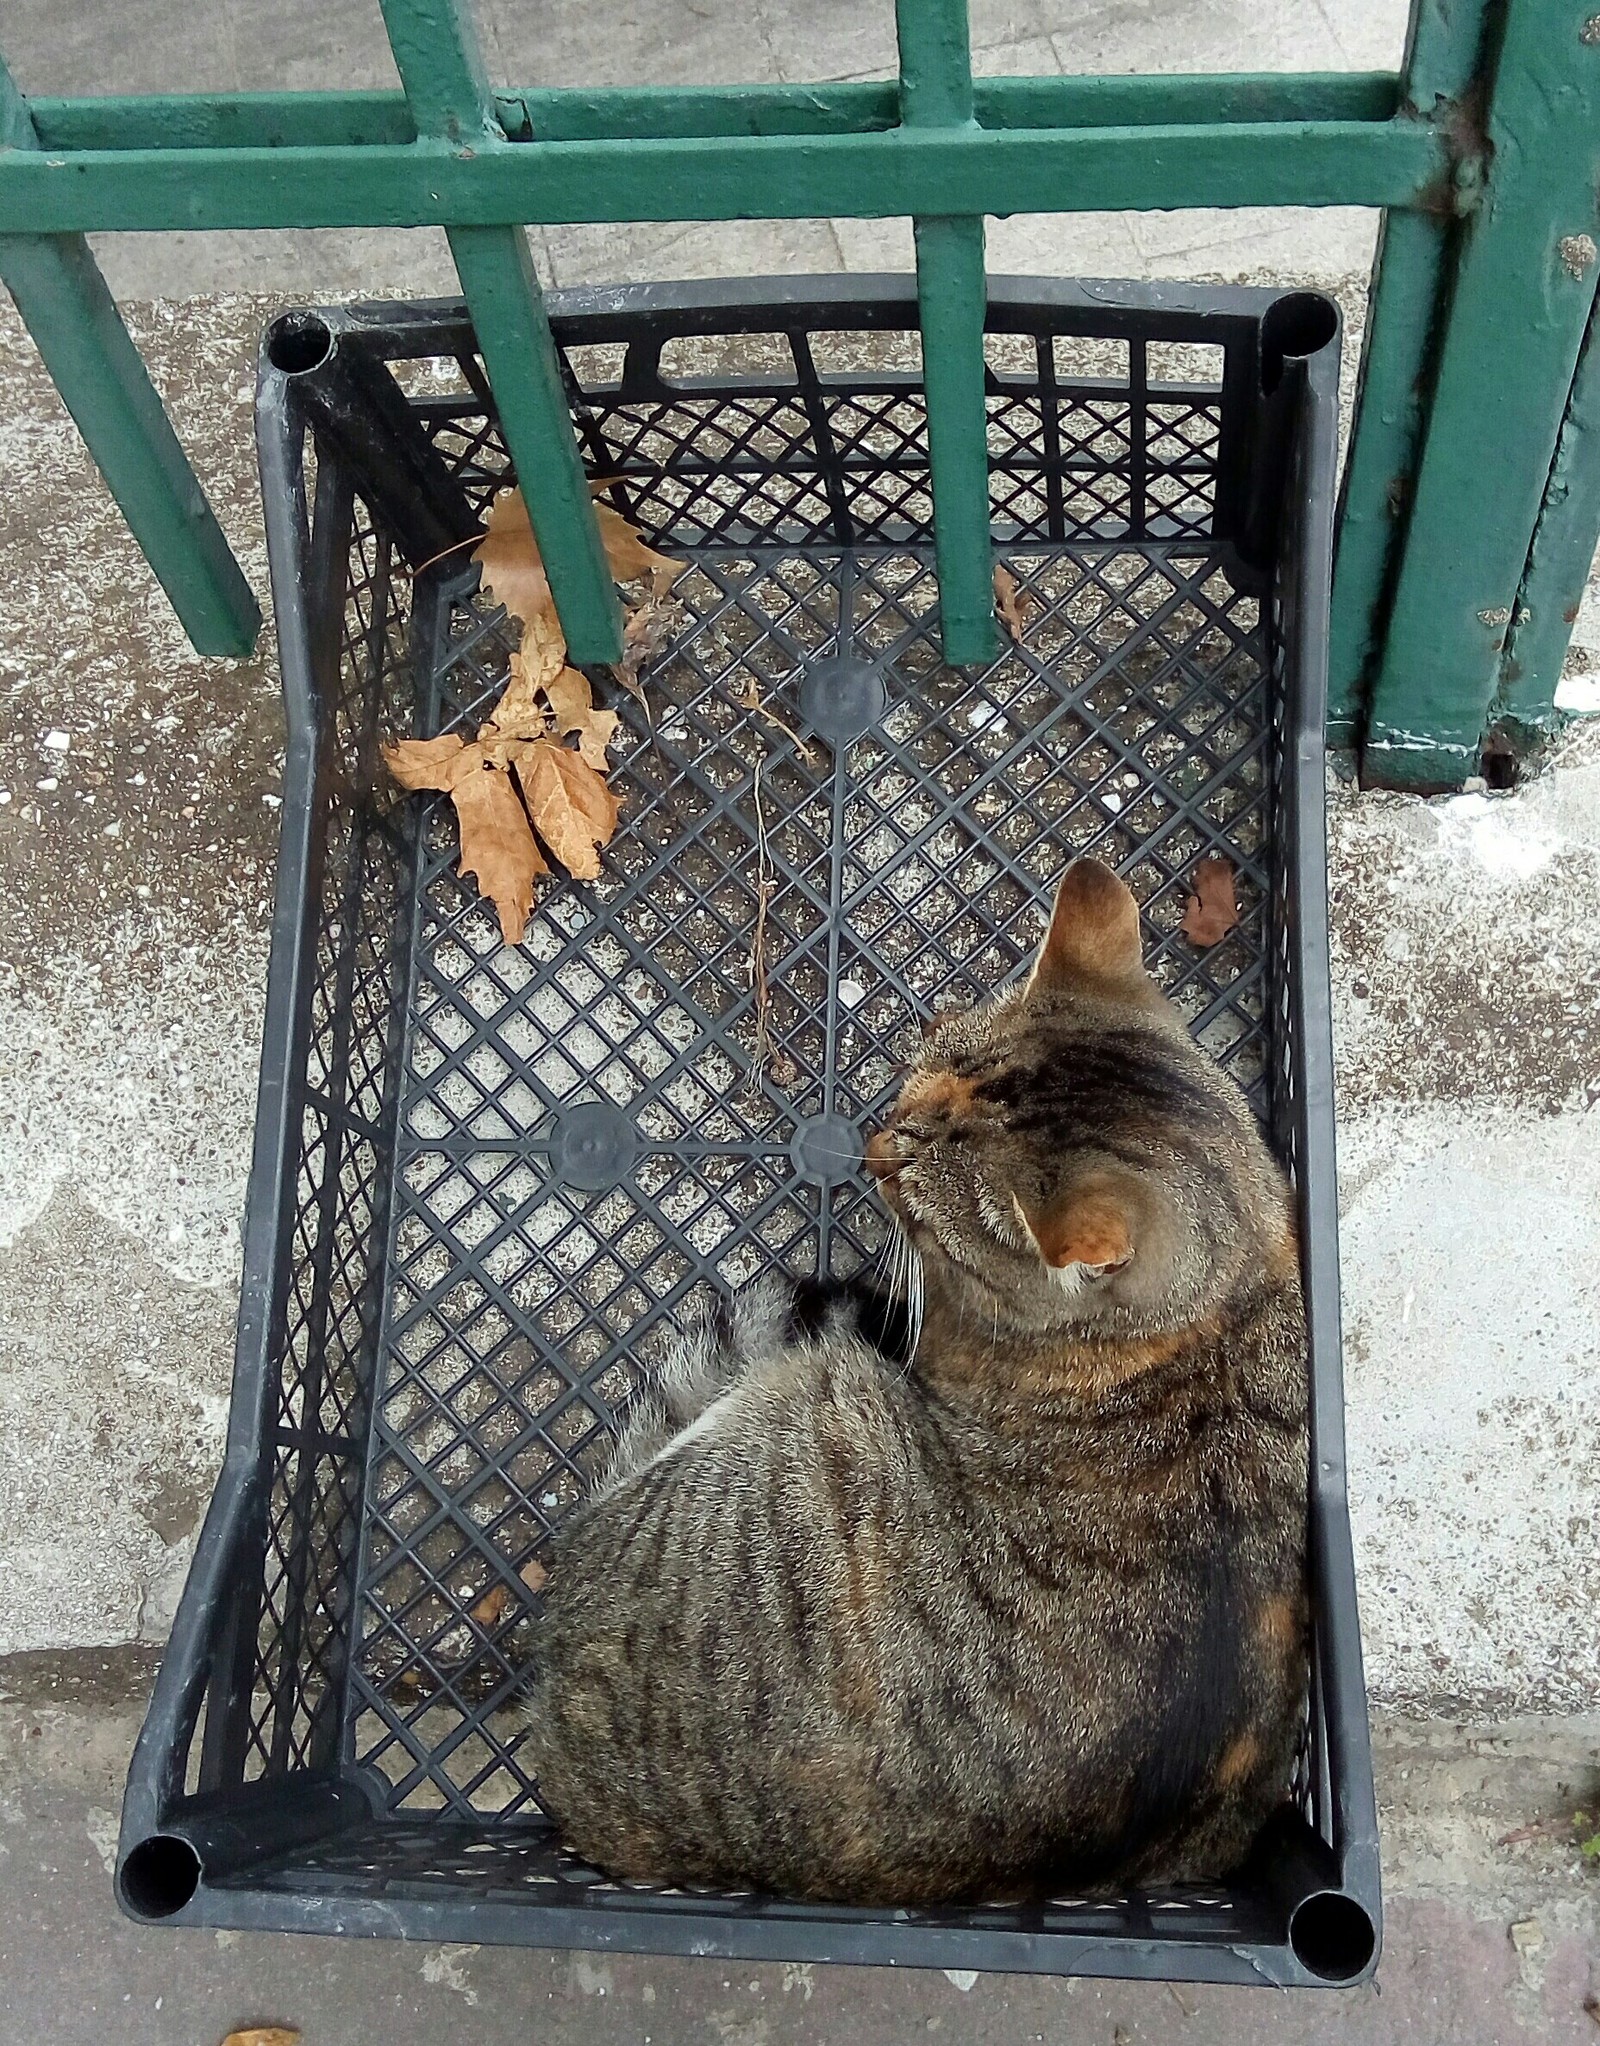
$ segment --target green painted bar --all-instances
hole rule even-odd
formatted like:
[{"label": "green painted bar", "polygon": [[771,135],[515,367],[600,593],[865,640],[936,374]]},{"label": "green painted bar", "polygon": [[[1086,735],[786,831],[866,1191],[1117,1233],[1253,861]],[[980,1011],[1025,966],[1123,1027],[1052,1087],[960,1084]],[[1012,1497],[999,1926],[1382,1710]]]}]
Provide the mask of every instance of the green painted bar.
[{"label": "green painted bar", "polygon": [[906,128],[944,128],[970,126],[975,119],[967,0],[895,0],[900,118]]},{"label": "green painted bar", "polygon": [[1424,374],[1429,339],[1435,327],[1448,224],[1430,215],[1393,211],[1385,216],[1375,258],[1353,433],[1342,484],[1330,620],[1328,742],[1335,746],[1357,746],[1362,738],[1368,677],[1379,646],[1381,618],[1410,492],[1424,413]]},{"label": "green painted bar", "polygon": [[1503,650],[1594,294],[1600,201],[1600,43],[1584,40],[1595,0],[1510,0],[1486,121],[1493,154],[1482,203],[1464,231],[1385,644],[1373,691],[1363,763],[1374,778],[1416,786],[1447,786],[1472,773],[1497,686]]},{"label": "green painted bar", "polygon": [[1399,77],[1392,72],[1344,73],[978,78],[973,81],[974,112],[980,126],[988,128],[1206,125],[1263,122],[1381,122],[1393,117],[1399,106]]},{"label": "green painted bar", "polygon": [[417,129],[401,92],[230,93],[34,99],[29,102],[41,146],[49,151],[330,147],[404,144],[415,140]]},{"label": "green painted bar", "polygon": [[[619,661],[623,652],[621,608],[586,482],[543,299],[521,224],[450,226],[450,246],[499,412],[500,422],[546,568],[571,659],[580,664]],[[469,17],[461,0],[382,0],[385,23],[409,105],[420,130],[468,146],[492,145],[500,133]]]},{"label": "green painted bar", "polygon": [[[1444,213],[1394,211],[1385,216],[1374,264],[1353,434],[1342,487],[1331,617],[1328,736],[1333,745],[1360,745],[1367,691],[1397,560],[1425,416],[1427,368],[1441,312],[1441,284],[1457,223]],[[1450,119],[1476,74],[1483,35],[1484,0],[1423,0],[1413,11],[1403,74],[1405,103],[1428,120]]]},{"label": "green painted bar", "polygon": [[[982,213],[959,217],[917,215],[914,228],[943,655],[951,666],[988,662],[999,649],[994,607],[983,339],[987,287]],[[907,130],[969,130],[975,125],[967,0],[896,0],[901,122]]]},{"label": "green painted bar", "polygon": [[[197,653],[242,656],[253,649],[262,619],[255,597],[234,558],[88,248],[79,234],[49,237],[0,233],[0,273],[65,405]],[[36,145],[26,102],[0,59],[0,146],[20,156]]]},{"label": "green painted bar", "polygon": [[[1376,72],[1212,76],[987,78],[973,81],[974,113],[981,128],[1008,129],[1279,122],[1381,122],[1393,117],[1400,100],[1397,74]],[[499,123],[510,138],[555,141],[747,135],[863,133],[893,129],[899,118],[897,87],[887,81],[796,86],[585,88],[495,90],[492,96]],[[357,146],[411,142],[417,130],[402,93],[373,91],[34,99],[30,104],[40,141],[49,150]]]},{"label": "green painted bar", "polygon": [[1553,701],[1586,583],[1600,543],[1600,304],[1593,311],[1533,541],[1502,668],[1498,713],[1529,732],[1549,732],[1562,721]]},{"label": "green painted bar", "polygon": [[451,229],[450,245],[498,407],[502,426],[543,557],[571,658],[578,663],[619,661],[622,655],[621,608],[601,540],[573,429],[548,318],[522,228]]},{"label": "green painted bar", "polygon": [[223,228],[454,225],[1068,211],[1245,205],[1410,206],[1432,202],[1449,163],[1445,142],[1425,122],[1387,121],[992,132],[978,129],[793,137],[746,137],[485,145],[467,154],[433,141],[343,149],[167,150],[0,155],[0,231],[64,232]]},{"label": "green painted bar", "polygon": [[1000,647],[995,623],[983,345],[986,284],[982,217],[922,217],[914,221],[925,393],[927,406],[943,654],[949,665],[959,666],[991,660]]}]

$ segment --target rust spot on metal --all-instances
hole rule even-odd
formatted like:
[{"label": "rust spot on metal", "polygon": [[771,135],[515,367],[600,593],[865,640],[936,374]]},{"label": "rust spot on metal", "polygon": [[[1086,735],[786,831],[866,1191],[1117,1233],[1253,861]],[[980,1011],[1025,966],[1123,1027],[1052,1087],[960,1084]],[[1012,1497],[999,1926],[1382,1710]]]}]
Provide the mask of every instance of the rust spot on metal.
[{"label": "rust spot on metal", "polygon": [[1456,99],[1440,97],[1426,110],[1407,100],[1399,110],[1430,125],[1445,143],[1448,161],[1445,169],[1419,189],[1415,201],[1416,209],[1443,218],[1456,218],[1475,210],[1489,175],[1494,148],[1487,131],[1487,94],[1483,81],[1477,79]]}]

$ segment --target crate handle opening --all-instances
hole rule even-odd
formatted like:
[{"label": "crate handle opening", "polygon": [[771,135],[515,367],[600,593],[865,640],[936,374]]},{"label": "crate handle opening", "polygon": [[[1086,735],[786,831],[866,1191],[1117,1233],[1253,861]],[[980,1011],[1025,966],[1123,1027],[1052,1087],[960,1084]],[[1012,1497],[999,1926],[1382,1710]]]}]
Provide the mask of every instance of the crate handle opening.
[{"label": "crate handle opening", "polygon": [[1261,322],[1261,384],[1263,392],[1269,396],[1278,386],[1286,360],[1314,355],[1333,340],[1338,329],[1338,311],[1330,299],[1318,292],[1294,292],[1277,299],[1267,310]]},{"label": "crate handle opening", "polygon": [[273,367],[287,376],[305,375],[322,367],[332,355],[335,343],[332,329],[315,314],[295,313],[280,319],[269,331],[266,342],[266,354]]},{"label": "crate handle opening", "polygon": [[202,1870],[200,1857],[190,1842],[175,1835],[153,1834],[137,1844],[129,1853],[117,1875],[121,1899],[130,1916],[150,1922],[172,1917],[189,1903],[199,1886]]},{"label": "crate handle opening", "polygon": [[1376,1946],[1376,1933],[1368,1912],[1353,1898],[1339,1891],[1324,1890],[1312,1893],[1299,1904],[1291,1916],[1289,1934],[1291,1947],[1303,1966],[1323,1980],[1336,1983],[1358,1979],[1370,1962]]}]

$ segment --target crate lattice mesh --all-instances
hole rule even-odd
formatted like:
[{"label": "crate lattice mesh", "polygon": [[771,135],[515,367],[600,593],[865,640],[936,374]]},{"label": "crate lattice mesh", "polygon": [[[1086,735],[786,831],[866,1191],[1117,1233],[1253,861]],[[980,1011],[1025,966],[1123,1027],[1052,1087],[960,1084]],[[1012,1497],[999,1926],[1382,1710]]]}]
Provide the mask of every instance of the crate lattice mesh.
[{"label": "crate lattice mesh", "polygon": [[[892,1098],[927,1013],[1003,986],[1032,956],[1055,880],[1075,852],[1115,863],[1142,901],[1153,968],[1265,1117],[1281,1096],[1283,885],[1270,868],[1274,768],[1264,590],[1213,537],[1221,406],[1216,392],[1063,386],[1042,341],[1032,388],[990,393],[993,512],[1028,620],[1024,637],[983,672],[945,669],[939,654],[922,400],[903,378],[835,393],[801,360],[795,389],[623,403],[598,393],[583,414],[591,467],[658,546],[688,557],[671,641],[646,675],[650,718],[621,689],[596,688],[623,718],[613,781],[623,812],[598,884],[543,883],[520,948],[460,878],[447,798],[396,799],[374,766],[380,737],[477,724],[503,689],[514,630],[459,567],[417,604],[389,540],[356,500],[331,758],[336,782],[314,955],[301,1163],[246,1775],[356,1761],[400,1813],[538,1819],[537,1790],[501,1708],[514,1693],[533,1600],[519,1574],[582,1492],[623,1410],[697,1293],[779,1269],[846,1275],[873,1262],[887,1225],[859,1173],[859,1144]],[[505,450],[478,401],[423,390],[417,412],[480,511],[505,476]],[[1193,862],[1221,850],[1236,863],[1240,926],[1221,946],[1199,953],[1178,932]],[[853,734],[821,736],[813,675],[841,657],[875,677],[882,704]],[[610,1179],[585,1186],[582,1156],[596,1130]],[[764,1006],[750,970],[758,920],[766,962]],[[517,1833],[548,1877],[562,1863]]]}]

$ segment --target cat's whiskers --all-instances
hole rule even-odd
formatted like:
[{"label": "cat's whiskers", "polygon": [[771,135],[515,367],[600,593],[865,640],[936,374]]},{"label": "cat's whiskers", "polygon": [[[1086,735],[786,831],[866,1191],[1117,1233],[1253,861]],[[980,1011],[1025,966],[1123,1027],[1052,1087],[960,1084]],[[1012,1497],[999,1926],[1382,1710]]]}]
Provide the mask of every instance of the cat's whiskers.
[{"label": "cat's whiskers", "polygon": [[890,1297],[894,1297],[895,1277],[899,1261],[898,1232],[892,1218],[873,1263],[868,1284],[882,1290]]},{"label": "cat's whiskers", "polygon": [[908,1365],[915,1356],[920,1343],[925,1309],[925,1276],[921,1255],[909,1237],[905,1237],[909,1297],[907,1310],[908,1322],[906,1361]]}]

